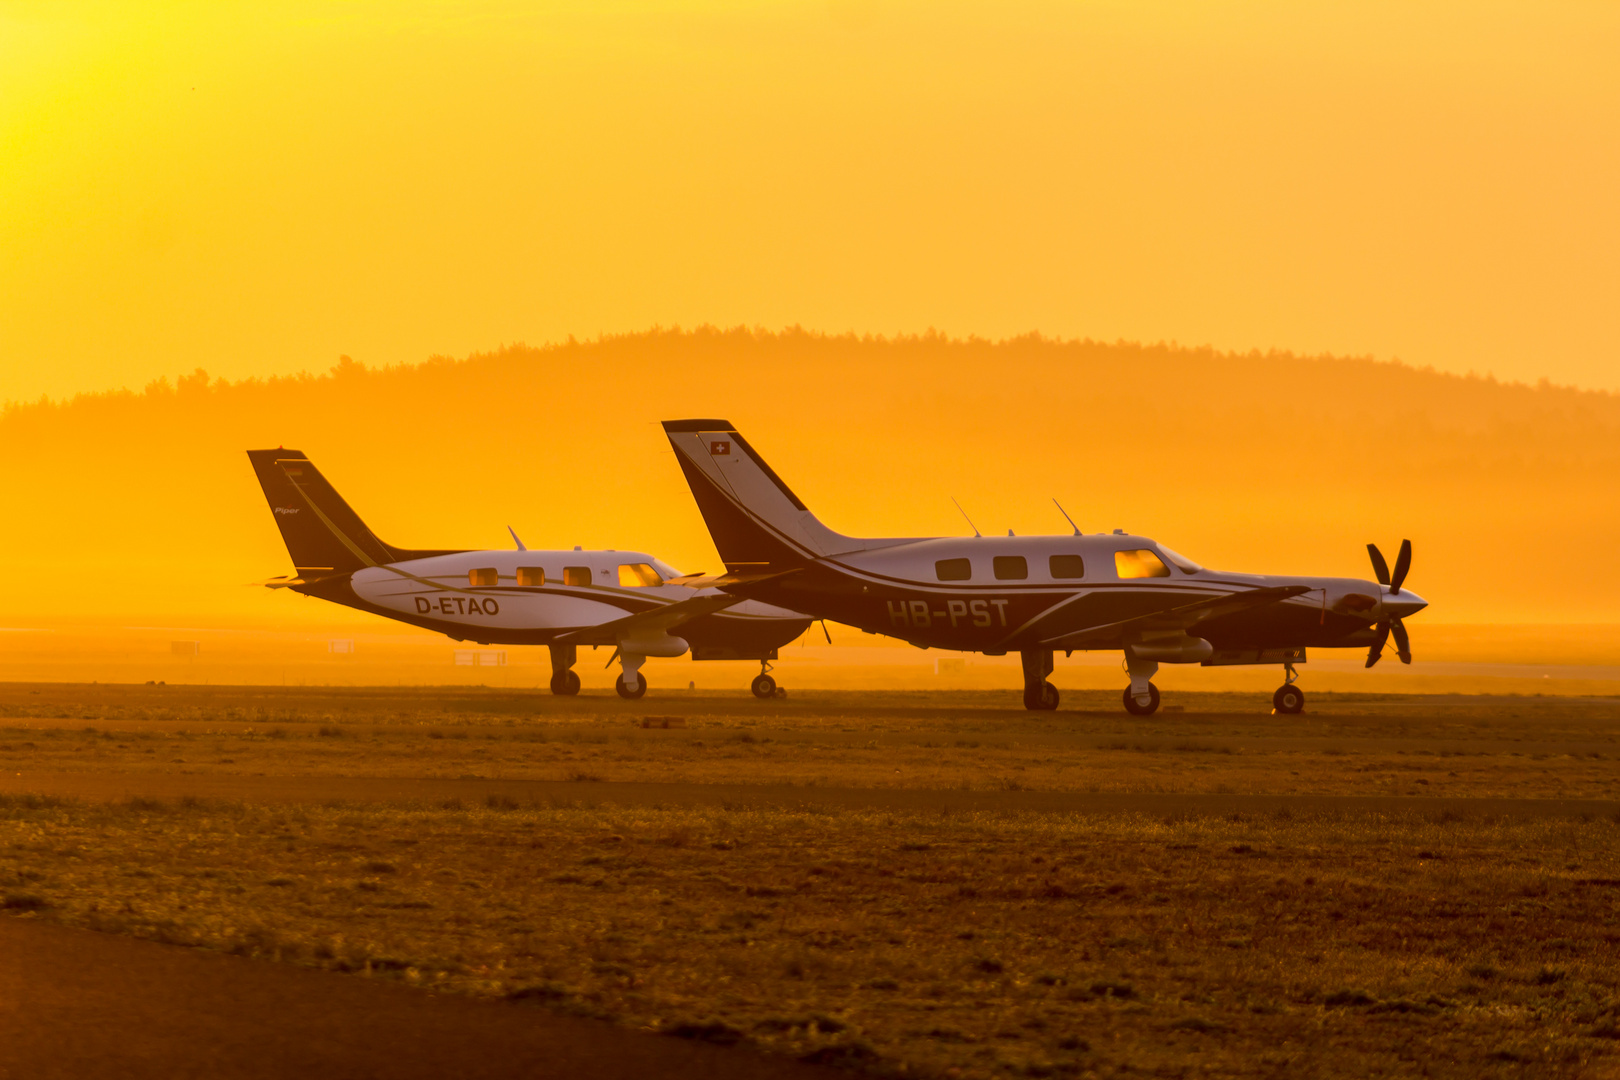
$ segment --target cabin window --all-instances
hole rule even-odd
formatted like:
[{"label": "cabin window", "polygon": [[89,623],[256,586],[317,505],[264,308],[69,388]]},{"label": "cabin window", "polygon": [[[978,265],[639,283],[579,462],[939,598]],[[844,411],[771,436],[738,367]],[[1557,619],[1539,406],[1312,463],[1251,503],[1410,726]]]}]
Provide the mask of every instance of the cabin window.
[{"label": "cabin window", "polygon": [[1163,558],[1175,566],[1184,573],[1191,574],[1197,573],[1203,569],[1200,565],[1170,549],[1160,544],[1158,549]]},{"label": "cabin window", "polygon": [[1078,579],[1084,577],[1084,562],[1082,556],[1075,554],[1062,554],[1050,556],[1049,561],[1050,576],[1055,579]]},{"label": "cabin window", "polygon": [[1115,551],[1115,560],[1117,576],[1121,579],[1159,578],[1170,576],[1170,570],[1154,551],[1144,549]]},{"label": "cabin window", "polygon": [[472,588],[486,588],[498,586],[498,571],[494,568],[478,568],[469,571],[469,583]]},{"label": "cabin window", "polygon": [[518,567],[516,571],[517,583],[519,587],[539,587],[545,585],[545,573],[542,567]]},{"label": "cabin window", "polygon": [[663,584],[662,578],[649,564],[643,563],[635,564],[621,564],[618,568],[618,583],[620,587],[649,587],[658,586]]},{"label": "cabin window", "polygon": [[1026,557],[1020,556],[995,556],[993,560],[993,574],[996,579],[1005,580],[1022,580],[1028,578],[1028,569]]},{"label": "cabin window", "polygon": [[971,578],[971,564],[968,558],[957,558],[936,561],[936,579],[944,581],[967,580]]},{"label": "cabin window", "polygon": [[592,574],[590,568],[584,567],[563,567],[563,580],[565,585],[572,586],[590,586],[592,582]]}]

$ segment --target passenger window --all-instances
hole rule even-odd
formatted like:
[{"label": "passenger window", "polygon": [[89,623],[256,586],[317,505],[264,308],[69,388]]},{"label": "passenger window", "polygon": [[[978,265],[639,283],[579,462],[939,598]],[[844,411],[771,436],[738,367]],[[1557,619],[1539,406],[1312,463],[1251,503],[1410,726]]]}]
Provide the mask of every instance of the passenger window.
[{"label": "passenger window", "polygon": [[995,556],[993,560],[993,574],[996,579],[1007,580],[1022,580],[1028,578],[1028,569],[1025,557],[1019,556]]},{"label": "passenger window", "polygon": [[584,567],[564,567],[563,574],[564,584],[570,586],[590,586],[592,582],[592,574],[590,568]]},{"label": "passenger window", "polygon": [[1169,569],[1152,550],[1138,549],[1115,551],[1116,574],[1121,579],[1131,579],[1171,577]]},{"label": "passenger window", "polygon": [[1051,577],[1055,579],[1076,579],[1084,577],[1084,564],[1082,556],[1073,554],[1052,555],[1049,559],[1049,568]]},{"label": "passenger window", "polygon": [[518,587],[538,587],[545,585],[545,573],[542,567],[518,567],[516,573]]},{"label": "passenger window", "polygon": [[618,568],[618,583],[620,587],[650,587],[662,585],[663,581],[659,575],[649,564],[641,563],[637,564],[621,564]]},{"label": "passenger window", "polygon": [[971,564],[969,559],[965,558],[940,560],[936,562],[936,574],[939,581],[967,580],[971,579]]},{"label": "passenger window", "polygon": [[471,587],[482,588],[495,587],[498,583],[498,571],[494,568],[481,568],[469,570],[469,582]]}]

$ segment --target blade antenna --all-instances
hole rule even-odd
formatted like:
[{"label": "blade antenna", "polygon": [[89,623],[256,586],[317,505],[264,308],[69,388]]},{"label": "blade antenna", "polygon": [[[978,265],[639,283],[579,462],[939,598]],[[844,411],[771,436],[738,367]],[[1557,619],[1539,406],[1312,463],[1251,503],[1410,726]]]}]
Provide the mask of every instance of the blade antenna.
[{"label": "blade antenna", "polygon": [[524,551],[528,550],[516,533],[512,526],[508,525],[508,530],[516,544],[517,550]]},{"label": "blade antenna", "polygon": [[960,504],[954,497],[950,497],[953,503],[973,530],[975,537],[982,538],[982,535]]},{"label": "blade antenna", "polygon": [[1073,530],[1073,535],[1078,536],[1082,535],[1081,531],[1058,501],[1054,497],[1052,501],[1071,526]]}]

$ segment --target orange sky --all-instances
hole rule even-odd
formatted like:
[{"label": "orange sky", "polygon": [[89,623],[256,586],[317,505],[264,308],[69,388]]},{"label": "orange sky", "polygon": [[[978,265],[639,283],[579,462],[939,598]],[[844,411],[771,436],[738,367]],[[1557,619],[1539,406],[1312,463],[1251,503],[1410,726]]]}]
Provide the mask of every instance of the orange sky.
[{"label": "orange sky", "polygon": [[1395,356],[1440,368],[1620,388],[1620,7],[1608,2],[1522,3],[825,2],[340,3],[36,3],[0,1],[0,400],[130,385],[200,366],[227,377],[328,367],[339,352],[376,364],[660,324],[802,324],[820,329],[1083,336]]}]

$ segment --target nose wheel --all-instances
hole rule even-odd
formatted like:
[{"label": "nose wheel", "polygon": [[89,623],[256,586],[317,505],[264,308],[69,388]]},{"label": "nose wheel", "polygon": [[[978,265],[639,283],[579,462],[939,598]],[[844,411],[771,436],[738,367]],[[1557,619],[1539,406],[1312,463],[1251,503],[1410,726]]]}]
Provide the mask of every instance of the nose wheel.
[{"label": "nose wheel", "polygon": [[1285,684],[1274,693],[1273,704],[1276,712],[1280,714],[1293,715],[1302,713],[1305,702],[1305,695],[1295,684],[1299,676],[1292,664],[1285,664]]}]

